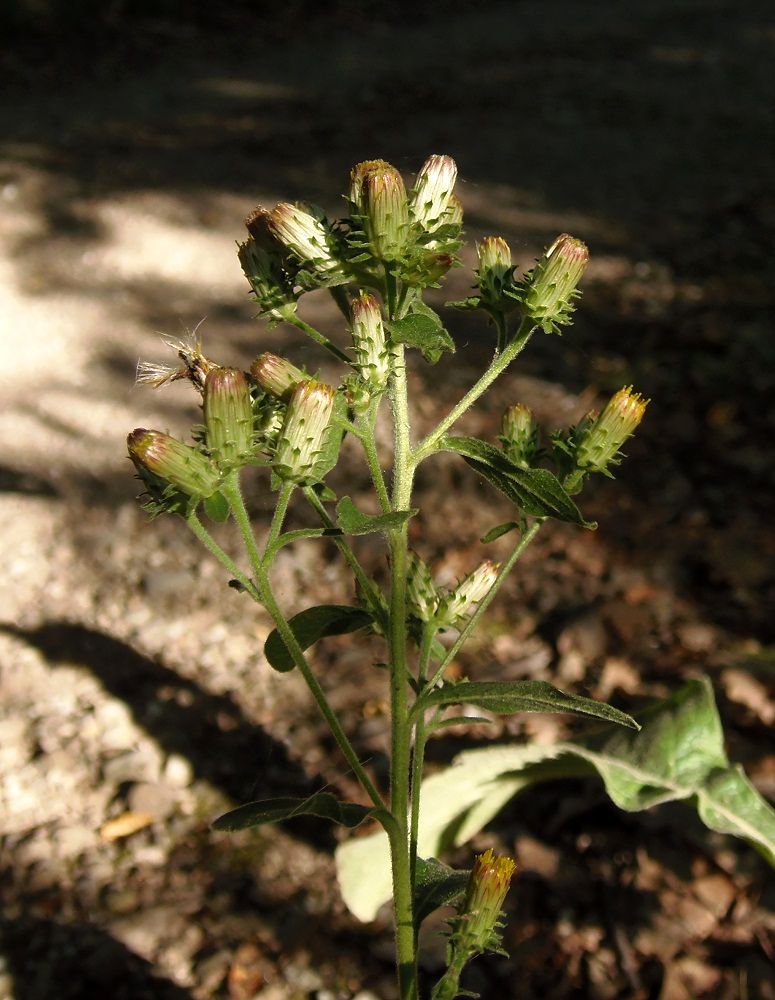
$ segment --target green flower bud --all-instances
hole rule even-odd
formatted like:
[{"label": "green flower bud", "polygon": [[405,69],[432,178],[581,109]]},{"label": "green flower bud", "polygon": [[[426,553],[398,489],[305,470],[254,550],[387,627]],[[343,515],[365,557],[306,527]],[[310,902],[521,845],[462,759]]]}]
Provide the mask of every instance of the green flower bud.
[{"label": "green flower bud", "polygon": [[558,237],[521,284],[519,297],[526,315],[534,320],[546,333],[557,332],[559,326],[568,324],[573,310],[573,300],[581,294],[576,290],[589,260],[588,250],[584,243],[564,233]]},{"label": "green flower bud", "polygon": [[506,304],[504,300],[504,291],[514,289],[511,247],[502,237],[485,237],[477,247],[479,262],[477,274],[481,296],[484,302],[497,308],[513,307],[513,302]]},{"label": "green flower bud", "polygon": [[465,898],[460,910],[460,916],[454,921],[455,927],[452,943],[453,948],[470,957],[488,950],[496,950],[501,946],[499,929],[502,908],[517,866],[511,858],[504,856],[495,856],[491,848],[477,857],[468,882]]},{"label": "green flower bud", "polygon": [[127,443],[129,456],[143,478],[148,474],[169,484],[179,491],[189,496],[208,498],[218,489],[219,473],[206,456],[199,451],[162,432],[139,428],[128,434]]},{"label": "green flower bud", "polygon": [[523,468],[529,468],[537,450],[538,438],[538,429],[531,410],[523,404],[514,404],[504,412],[501,424],[501,438],[506,456],[513,462]]},{"label": "green flower bud", "polygon": [[272,233],[285,249],[304,266],[323,278],[336,277],[341,271],[340,263],[333,250],[333,234],[322,211],[311,206],[304,206],[299,204],[281,203],[270,213],[267,224]]},{"label": "green flower bud", "polygon": [[424,622],[430,621],[434,617],[439,601],[438,593],[428,567],[424,561],[411,551],[408,555],[407,574],[407,605],[410,614]]},{"label": "green flower bud", "polygon": [[440,624],[453,625],[457,623],[463,618],[471,614],[474,608],[487,594],[496,580],[501,565],[487,560],[458,584],[456,588],[441,598],[437,617]]},{"label": "green flower bud", "polygon": [[253,427],[253,411],[247,379],[242,371],[229,368],[214,368],[207,376],[204,389],[203,404],[206,444],[210,455],[220,469],[229,469],[244,465],[254,457],[255,447]]},{"label": "green flower bud", "polygon": [[403,180],[398,170],[384,161],[376,160],[357,164],[351,175],[350,201],[355,215],[364,228],[373,253],[376,257],[386,260],[395,260],[402,256],[407,244],[409,219],[407,196]]},{"label": "green flower bud", "polygon": [[620,448],[628,438],[632,436],[642,419],[649,401],[644,399],[629,386],[621,389],[611,398],[599,416],[589,415],[576,432],[576,464],[579,469],[605,472],[609,464],[618,464],[617,456]]},{"label": "green flower bud", "polygon": [[351,315],[351,331],[357,368],[364,382],[374,390],[383,390],[387,384],[390,369],[389,356],[380,306],[374,295],[361,291],[358,296],[352,300],[350,307]]},{"label": "green flower bud", "polygon": [[454,160],[450,156],[433,154],[427,159],[418,175],[409,201],[409,205],[413,220],[427,232],[432,232],[441,225],[451,221],[446,217],[453,195],[453,191],[457,175],[457,168]]},{"label": "green flower bud", "polygon": [[250,368],[251,375],[259,386],[266,392],[277,398],[287,402],[294,388],[307,377],[303,371],[285,359],[267,351],[254,360]]},{"label": "green flower bud", "polygon": [[281,431],[278,438],[272,468],[280,478],[299,483],[308,480],[313,470],[332,416],[336,392],[331,386],[309,379],[299,383],[292,392]]},{"label": "green flower bud", "polygon": [[294,294],[292,280],[283,267],[281,255],[275,250],[269,250],[256,239],[251,236],[247,241],[238,245],[238,257],[244,273],[256,297],[262,314],[276,320],[292,318],[296,311],[296,298]]}]

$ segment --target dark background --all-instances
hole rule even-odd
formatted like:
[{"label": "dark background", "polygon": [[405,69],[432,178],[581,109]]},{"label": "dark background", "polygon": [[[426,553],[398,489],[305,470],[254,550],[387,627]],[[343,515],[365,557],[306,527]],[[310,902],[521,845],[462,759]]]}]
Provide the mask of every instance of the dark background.
[{"label": "dark background", "polygon": [[[554,527],[538,544],[464,665],[482,676],[540,676],[631,709],[702,672],[713,679],[733,756],[767,795],[775,792],[771,688],[775,584],[772,444],[775,427],[775,343],[772,332],[775,143],[772,5],[709,0],[410,4],[231,3],[205,12],[179,2],[41,3],[5,3],[1,11],[0,190],[3,200],[3,491],[5,550],[19,552],[4,600],[2,711],[22,749],[4,773],[35,781],[30,807],[7,791],[9,822],[4,855],[6,986],[18,1000],[79,997],[283,998],[391,995],[389,922],[364,930],[345,914],[332,884],[332,835],[324,828],[293,826],[236,841],[211,834],[206,823],[224,802],[329,784],[355,794],[300,685],[270,675],[257,650],[254,619],[172,522],[142,523],[121,442],[129,428],[153,419],[182,434],[197,412],[183,390],[157,396],[130,389],[137,356],[161,358],[157,333],[179,336],[206,316],[205,344],[220,361],[245,365],[269,345],[337,377],[293,332],[256,327],[231,248],[255,202],[307,197],[337,214],[351,164],[379,155],[411,175],[431,151],[456,157],[469,239],[503,233],[525,265],[561,230],[586,239],[593,254],[576,325],[562,337],[537,340],[518,368],[467,420],[472,432],[494,434],[503,405],[526,399],[547,428],[568,423],[619,386],[632,383],[653,402],[615,482],[596,482],[584,496],[584,510],[601,523],[596,536]],[[511,900],[510,961],[481,962],[470,983],[486,997],[771,997],[772,928],[767,872],[748,847],[710,836],[684,808],[622,817],[591,784],[530,792],[475,843],[514,851],[524,870]],[[457,467],[441,463],[417,482],[424,515],[415,544],[451,580],[484,554],[476,539],[504,511]],[[350,643],[321,652],[327,683],[364,755],[383,765],[382,678],[364,668]],[[418,427],[428,426],[473,380],[493,347],[490,332],[469,316],[450,316],[459,352],[433,370],[418,361],[412,372]],[[349,584],[329,552],[292,556],[279,568],[288,605],[349,599]],[[435,761],[487,739],[565,733],[520,721],[437,743]],[[101,719],[103,696],[128,705],[136,731],[115,747],[83,719]],[[156,821],[128,839],[99,836],[103,822],[135,811],[152,796]],[[161,750],[160,775],[107,766],[147,742]],[[192,778],[167,807],[164,761],[170,753],[188,762]],[[339,339],[336,316],[322,297],[312,296],[308,314]],[[363,469],[345,464],[346,490],[365,496]],[[81,700],[62,710],[53,691],[69,685]],[[259,519],[272,502],[259,483],[252,501]],[[68,854],[62,846],[64,829],[85,831]],[[70,786],[68,810],[43,805]],[[456,271],[450,297],[465,293],[468,276]]]}]

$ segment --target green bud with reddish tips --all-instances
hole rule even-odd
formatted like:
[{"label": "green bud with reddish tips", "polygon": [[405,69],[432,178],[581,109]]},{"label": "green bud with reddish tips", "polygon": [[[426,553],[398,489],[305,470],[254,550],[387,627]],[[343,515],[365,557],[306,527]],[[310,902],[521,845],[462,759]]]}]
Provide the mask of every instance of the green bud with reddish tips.
[{"label": "green bud with reddish tips", "polygon": [[503,445],[506,456],[513,462],[523,468],[529,468],[537,452],[538,440],[538,428],[531,411],[528,407],[522,404],[514,404],[504,412],[501,423],[501,434],[500,439]]},{"label": "green bud with reddish tips", "polygon": [[649,401],[644,399],[629,386],[621,389],[612,397],[598,416],[589,415],[575,434],[576,445],[575,458],[577,467],[584,470],[605,472],[610,464],[618,464],[618,454],[621,447],[633,434],[642,420]]},{"label": "green bud with reddish tips", "polygon": [[573,301],[581,295],[577,288],[587,266],[589,258],[588,250],[584,243],[564,233],[556,239],[533,269],[520,284],[518,296],[525,314],[547,333],[559,332],[559,326],[568,324],[574,308]]},{"label": "green bud with reddish tips", "polygon": [[275,473],[282,479],[298,483],[308,482],[312,474],[332,416],[336,392],[332,386],[309,379],[298,384],[291,394],[282,428],[279,434],[272,465]]},{"label": "green bud with reddish tips", "polygon": [[479,262],[477,273],[478,282],[483,302],[496,308],[502,309],[514,307],[514,302],[504,299],[504,293],[514,288],[512,255],[510,245],[500,237],[485,237],[477,247]]},{"label": "green bud with reddish tips", "polygon": [[223,470],[240,467],[254,458],[255,444],[253,425],[253,411],[247,378],[241,370],[230,368],[216,368],[207,375],[204,388],[203,403],[206,443],[209,454],[218,467]]},{"label": "green bud with reddish tips", "polygon": [[162,432],[139,428],[128,434],[127,444],[129,455],[142,477],[147,479],[147,474],[170,485],[187,496],[207,498],[217,490],[220,479],[218,471],[206,456],[199,451]]},{"label": "green bud with reddish tips", "polygon": [[364,383],[373,390],[380,391],[386,387],[390,370],[389,357],[380,305],[374,296],[366,292],[360,292],[350,303],[351,323],[351,331],[355,356],[355,364]]},{"label": "green bud with reddish tips", "polygon": [[341,264],[334,251],[334,240],[333,233],[322,211],[312,206],[297,204],[279,203],[269,215],[266,224],[273,235],[286,251],[301,264],[325,280],[340,276]]},{"label": "green bud with reddish tips", "polygon": [[488,950],[497,950],[500,946],[500,921],[502,910],[517,864],[508,856],[496,856],[491,848],[477,857],[469,878],[464,901],[461,907],[460,916],[455,922],[454,942],[453,946],[470,957]]},{"label": "green bud with reddish tips", "polygon": [[438,591],[434,583],[429,569],[425,562],[414,552],[409,552],[407,566],[407,607],[410,614],[424,622],[430,621],[435,615],[439,601]]},{"label": "green bud with reddish tips", "polygon": [[392,261],[401,257],[407,245],[409,224],[408,200],[403,180],[397,169],[385,161],[373,160],[356,165],[351,174],[350,200],[354,216],[365,232],[374,256],[381,259]]},{"label": "green bud with reddish tips", "polygon": [[433,154],[427,159],[419,172],[409,200],[409,207],[413,221],[426,232],[431,233],[441,225],[462,222],[462,207],[459,201],[453,194],[457,173],[455,161],[450,156]]},{"label": "green bud with reddish tips", "polygon": [[255,359],[250,368],[250,373],[258,385],[266,392],[279,399],[287,402],[294,388],[307,377],[303,371],[285,359],[270,352],[265,352]]},{"label": "green bud with reddish tips", "polygon": [[471,614],[476,606],[487,594],[495,582],[501,565],[490,560],[486,560],[440,600],[437,619],[441,625],[453,625]]}]

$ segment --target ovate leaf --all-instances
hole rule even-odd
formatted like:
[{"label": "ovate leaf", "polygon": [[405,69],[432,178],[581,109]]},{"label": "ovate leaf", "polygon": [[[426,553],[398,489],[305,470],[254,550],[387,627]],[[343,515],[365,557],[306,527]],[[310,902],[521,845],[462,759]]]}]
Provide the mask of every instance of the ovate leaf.
[{"label": "ovate leaf", "polygon": [[455,870],[434,858],[424,859],[417,857],[417,864],[414,897],[414,914],[416,926],[419,926],[424,919],[438,908],[456,903],[465,892],[470,874],[469,870]]},{"label": "ovate leaf", "polygon": [[303,815],[312,815],[332,821],[351,828],[356,827],[372,813],[372,809],[358,804],[342,802],[330,793],[320,792],[303,799],[286,797],[250,802],[221,816],[212,824],[216,830],[235,831],[294,818]]},{"label": "ovate leaf", "polygon": [[[323,605],[309,608],[292,617],[288,623],[302,650],[306,650],[315,642],[323,637],[354,632],[371,624],[374,619],[372,614],[363,608],[337,605]],[[277,629],[274,629],[267,638],[264,649],[267,660],[272,667],[280,672],[289,672],[295,665],[289,650]]]},{"label": "ovate leaf", "polygon": [[203,504],[205,512],[209,519],[217,523],[222,523],[226,521],[230,514],[230,508],[227,500],[221,492],[217,491],[212,495],[204,500]]},{"label": "ovate leaf", "polygon": [[509,521],[498,525],[489,530],[479,541],[483,544],[487,544],[520,527],[518,523],[513,521]]},{"label": "ovate leaf", "polygon": [[354,535],[360,535],[380,531],[386,531],[392,528],[399,528],[413,516],[417,513],[416,509],[406,511],[394,512],[378,515],[366,515],[357,510],[352,500],[348,497],[342,497],[336,508],[338,525],[345,534]]},{"label": "ovate leaf", "polygon": [[420,350],[426,360],[434,365],[445,351],[455,352],[454,341],[441,324],[440,318],[434,313],[430,315],[424,311],[412,313],[400,319],[385,324],[394,343],[401,343]]}]

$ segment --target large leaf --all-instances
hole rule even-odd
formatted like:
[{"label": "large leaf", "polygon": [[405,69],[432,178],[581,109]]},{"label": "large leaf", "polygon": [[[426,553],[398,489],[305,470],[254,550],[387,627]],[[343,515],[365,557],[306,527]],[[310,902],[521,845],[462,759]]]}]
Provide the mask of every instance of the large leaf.
[{"label": "large leaf", "polygon": [[[305,650],[322,637],[349,633],[370,625],[374,619],[370,612],[360,607],[333,605],[324,605],[309,608],[292,617],[288,623],[301,648]],[[289,672],[295,665],[289,650],[277,629],[274,629],[267,638],[264,649],[267,660],[272,667],[280,672]]]},{"label": "large leaf", "polygon": [[[686,800],[697,808],[700,818],[710,829],[746,839],[775,866],[775,811],[737,767],[730,766],[723,748],[723,733],[708,679],[692,681],[671,697],[650,707],[639,717],[643,728],[638,734],[624,729],[609,730],[583,742],[566,742],[547,746],[515,747],[500,746],[464,752],[445,770],[427,779],[422,786],[419,849],[424,856],[438,856],[446,846],[462,844],[486,825],[515,794],[534,783],[564,777],[599,774],[611,799],[622,809],[636,812],[667,801]],[[344,900],[359,920],[373,920],[380,905],[391,896],[389,851],[385,835],[377,834],[342,845],[337,852],[337,867]]]},{"label": "large leaf", "polygon": [[416,311],[398,320],[386,323],[391,339],[395,343],[401,343],[420,350],[426,360],[434,365],[445,351],[455,352],[454,342],[441,323],[440,317],[430,308]]},{"label": "large leaf", "polygon": [[466,703],[497,714],[510,714],[518,712],[571,712],[596,717],[637,730],[639,726],[630,716],[605,703],[563,692],[546,682],[534,680],[525,680],[510,682],[465,682],[445,685],[435,689],[419,698],[413,711],[418,712],[436,706]]},{"label": "large leaf", "polygon": [[342,802],[330,793],[320,792],[303,799],[286,797],[250,802],[221,816],[213,822],[213,827],[218,830],[235,831],[289,819],[303,815],[314,815],[354,829],[372,813],[372,809],[358,804]]},{"label": "large leaf", "polygon": [[445,437],[441,443],[440,448],[461,455],[470,466],[502,492],[514,503],[528,514],[541,517],[549,517],[591,528],[596,525],[585,520],[574,502],[556,477],[546,469],[524,469],[509,460],[504,453],[489,443],[471,437]]},{"label": "large leaf", "polygon": [[352,500],[348,497],[343,497],[336,506],[338,525],[345,534],[352,535],[359,535],[402,527],[404,523],[417,513],[416,509],[412,510],[393,512],[379,515],[366,515],[357,510]]}]

